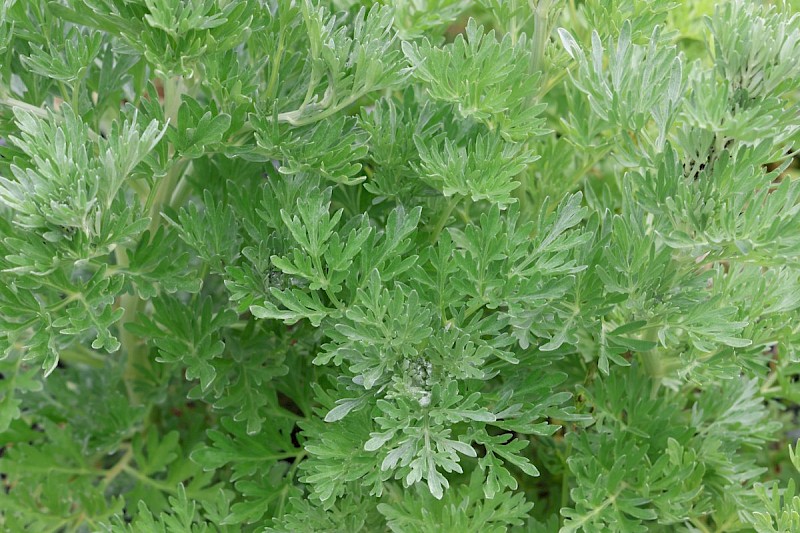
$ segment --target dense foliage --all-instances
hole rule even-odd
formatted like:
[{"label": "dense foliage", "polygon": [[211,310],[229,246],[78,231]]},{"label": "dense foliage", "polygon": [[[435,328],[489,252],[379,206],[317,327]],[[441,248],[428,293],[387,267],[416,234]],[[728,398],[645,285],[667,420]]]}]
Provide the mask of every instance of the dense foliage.
[{"label": "dense foliage", "polygon": [[800,496],[795,495],[800,365],[800,181],[793,157],[800,140],[800,4],[696,0],[0,0],[0,374],[0,530],[12,532],[380,532],[800,531]]}]

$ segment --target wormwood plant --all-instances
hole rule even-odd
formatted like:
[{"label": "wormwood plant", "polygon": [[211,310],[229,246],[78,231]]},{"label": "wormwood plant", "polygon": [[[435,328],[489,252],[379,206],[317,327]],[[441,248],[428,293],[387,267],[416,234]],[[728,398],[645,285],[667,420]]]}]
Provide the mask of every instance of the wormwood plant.
[{"label": "wormwood plant", "polygon": [[0,374],[0,530],[11,532],[481,532],[800,531],[800,500],[793,477],[800,461],[787,444],[797,437],[800,364],[800,183],[792,161],[800,139],[800,18],[789,4],[704,0],[383,0],[3,0],[0,4]]}]

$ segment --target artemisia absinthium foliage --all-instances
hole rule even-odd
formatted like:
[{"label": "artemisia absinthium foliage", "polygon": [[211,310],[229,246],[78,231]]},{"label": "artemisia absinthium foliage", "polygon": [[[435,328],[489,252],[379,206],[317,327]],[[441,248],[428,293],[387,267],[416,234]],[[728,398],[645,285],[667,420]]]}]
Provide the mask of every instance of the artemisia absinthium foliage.
[{"label": "artemisia absinthium foliage", "polygon": [[621,0],[2,0],[0,15],[0,530],[11,532],[663,532],[800,531],[800,500],[794,484],[800,366],[800,181],[793,159],[800,137],[800,22],[798,2]]}]

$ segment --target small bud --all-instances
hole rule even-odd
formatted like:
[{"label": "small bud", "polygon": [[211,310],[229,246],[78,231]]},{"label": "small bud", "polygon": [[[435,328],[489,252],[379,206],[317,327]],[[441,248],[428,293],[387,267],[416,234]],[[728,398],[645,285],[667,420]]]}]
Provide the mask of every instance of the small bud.
[{"label": "small bud", "polygon": [[420,406],[423,407],[427,407],[430,405],[431,401],[431,394],[426,392],[418,401]]}]

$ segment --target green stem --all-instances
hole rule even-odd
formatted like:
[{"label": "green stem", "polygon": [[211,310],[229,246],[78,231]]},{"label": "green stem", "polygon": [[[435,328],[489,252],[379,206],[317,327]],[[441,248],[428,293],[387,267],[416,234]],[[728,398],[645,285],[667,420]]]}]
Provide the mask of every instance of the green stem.
[{"label": "green stem", "polygon": [[467,309],[465,313],[463,318],[465,320],[474,314],[474,313],[483,308],[486,302],[477,300],[471,304]]},{"label": "green stem", "polygon": [[547,94],[556,86],[567,76],[568,70],[565,69],[548,78],[545,83],[543,83],[539,92],[538,98],[543,98]]},{"label": "green stem", "polygon": [[[69,96],[71,93],[67,89],[66,84],[62,81],[58,81],[57,84],[61,93],[61,97],[60,98],[62,103],[70,103]],[[78,114],[78,110],[73,107],[73,110]]]},{"label": "green stem", "polygon": [[[123,377],[130,403],[137,406],[142,403],[136,391],[136,382],[141,379],[141,369],[149,364],[147,351],[141,340],[127,329],[126,325],[135,321],[138,314],[146,303],[133,293],[126,293],[120,299],[120,307],[124,309],[124,313],[118,324],[121,345],[126,356],[126,363],[123,373]],[[115,252],[117,264],[124,269],[130,265],[126,250],[122,247],[118,247]]]},{"label": "green stem", "polygon": [[573,524],[573,530],[577,531],[582,529],[584,525],[591,522],[594,517],[598,515],[609,506],[614,504],[624,489],[628,487],[627,483],[622,483],[618,490],[603,501],[600,506],[597,507],[587,514],[583,516]]},{"label": "green stem", "polygon": [[728,519],[717,527],[717,533],[723,533],[729,529],[730,527],[740,523],[738,516],[736,513],[730,515]]},{"label": "green stem", "polygon": [[545,49],[549,35],[550,24],[549,23],[549,12],[551,5],[551,0],[539,0],[534,10],[534,23],[533,46],[531,56],[533,71],[544,71],[542,63]]},{"label": "green stem", "polygon": [[[162,212],[163,208],[171,204],[171,200],[175,195],[179,188],[179,184],[184,178],[191,168],[189,160],[181,159],[173,162],[166,176],[156,185],[154,190],[148,199],[147,204],[150,219],[151,219],[149,227],[151,234],[155,233],[162,221]],[[181,196],[185,193],[181,191],[177,194]]]},{"label": "green stem", "polygon": [[76,343],[61,352],[60,358],[66,362],[84,364],[96,368],[103,368],[106,359],[90,349],[85,345],[80,343]]},{"label": "green stem", "polygon": [[180,76],[164,81],[163,87],[164,91],[164,102],[163,107],[164,111],[164,115],[173,125],[177,125],[178,111],[182,102],[181,97],[185,88]]},{"label": "green stem", "polygon": [[193,166],[193,162],[189,161],[184,170],[182,170],[177,183],[174,187],[168,203],[171,206],[179,206],[184,204],[191,193],[191,184],[189,178],[192,172]]},{"label": "green stem", "polygon": [[121,306],[125,310],[119,324],[120,330],[120,342],[125,347],[126,357],[126,365],[123,373],[123,377],[130,401],[132,405],[140,405],[142,402],[135,390],[137,381],[142,377],[142,368],[149,365],[147,357],[148,353],[142,341],[128,330],[124,325],[134,322],[138,314],[143,307],[144,302],[132,294],[126,294],[121,299]]},{"label": "green stem", "polygon": [[83,84],[83,81],[86,71],[84,71],[84,75],[80,76],[74,83],[72,87],[70,102],[73,109],[76,113],[80,113],[80,91]]},{"label": "green stem", "polygon": [[690,521],[694,527],[695,526],[698,529],[703,533],[710,533],[710,531],[706,525],[696,517],[692,517]]},{"label": "green stem", "polygon": [[[23,110],[40,118],[47,119],[49,118],[47,110],[41,107],[38,107],[12,97],[2,97],[0,100],[0,106]],[[101,138],[95,131],[87,126],[87,132],[90,140],[96,141]]]},{"label": "green stem", "polygon": [[266,92],[267,98],[274,99],[276,94],[277,84],[284,48],[284,28],[282,27],[279,33],[278,45],[275,53],[273,57],[269,80]]},{"label": "green stem", "polygon": [[[151,478],[132,467],[126,465],[122,467],[122,471],[146,485],[150,486],[168,494],[175,495],[178,493],[176,488],[164,482]],[[189,491],[187,489],[187,496],[189,495]]]},{"label": "green stem", "polygon": [[133,450],[132,446],[128,445],[126,451],[117,463],[111,468],[107,470],[102,482],[103,487],[107,487],[129,464],[133,457]]},{"label": "green stem", "polygon": [[8,97],[0,99],[0,104],[7,107],[20,109],[35,115],[41,118],[48,118],[48,114],[46,110],[40,107],[35,106],[14,98]]},{"label": "green stem", "polygon": [[[124,313],[118,325],[120,333],[120,341],[127,357],[123,377],[130,401],[134,405],[141,405],[143,401],[136,392],[136,384],[143,376],[143,370],[150,367],[147,347],[142,340],[128,331],[126,325],[135,321],[139,313],[144,309],[146,302],[133,293],[127,293],[120,298],[120,307],[124,308]],[[150,218],[149,230],[151,238],[162,222],[162,211],[164,207],[185,196],[187,189],[186,185],[180,185],[191,168],[189,159],[173,160],[167,175],[151,188],[145,203],[145,210]],[[182,94],[187,89],[181,78],[177,77],[164,81],[164,99],[163,104],[164,114],[168,121],[176,125]],[[116,249],[117,267],[124,270],[128,267],[129,261],[124,246]],[[171,156],[175,155],[174,150],[170,148]]]},{"label": "green stem", "polygon": [[432,245],[436,243],[441,232],[445,226],[452,212],[462,198],[456,195],[450,200],[442,212],[435,225],[429,243]]},{"label": "green stem", "polygon": [[761,394],[764,394],[770,392],[770,388],[775,381],[777,380],[779,371],[777,367],[772,370],[768,377],[762,385],[760,390]]},{"label": "green stem", "polygon": [[[639,352],[640,357],[644,368],[647,374],[654,379],[654,389],[651,393],[655,394],[662,379],[666,374],[666,366],[663,360],[661,351],[656,348],[650,349],[652,350]],[[650,341],[658,343],[658,328],[647,328],[643,336],[643,340]]]},{"label": "green stem", "polygon": [[330,289],[326,288],[325,291],[326,294],[337,309],[342,310],[344,310],[344,305],[336,296]]},{"label": "green stem", "polygon": [[[155,186],[147,200],[146,207],[151,219],[149,228],[152,235],[158,227],[161,221],[161,210],[171,199],[178,182],[189,168],[189,160],[181,159],[173,162],[166,176]],[[164,114],[173,125],[177,125],[178,112],[181,104],[181,96],[184,87],[181,78],[175,78],[164,82]]]},{"label": "green stem", "polygon": [[[561,495],[560,508],[562,509],[566,508],[569,504],[570,497],[569,492],[569,468],[567,462],[567,460],[571,453],[571,444],[567,444],[565,453],[561,456],[563,468],[562,477]],[[563,518],[559,511],[559,519],[563,526]]]},{"label": "green stem", "polygon": [[344,311],[344,304],[339,300],[333,292],[327,285],[328,282],[327,277],[322,265],[320,257],[312,257],[312,263],[316,271],[322,279],[321,280],[325,294],[327,295],[333,305],[339,310]]},{"label": "green stem", "polygon": [[[297,127],[313,123],[326,118],[336,113],[354,103],[366,93],[366,90],[352,95],[334,105],[331,105],[318,113],[301,118],[305,111],[307,104],[303,103],[297,110],[280,113],[277,118],[279,122],[285,122]],[[328,105],[327,98],[320,103],[320,106]]]},{"label": "green stem", "polygon": [[602,149],[597,153],[582,167],[575,172],[567,181],[567,187],[566,191],[571,191],[585,175],[590,170],[600,162],[610,151],[610,145]]}]

